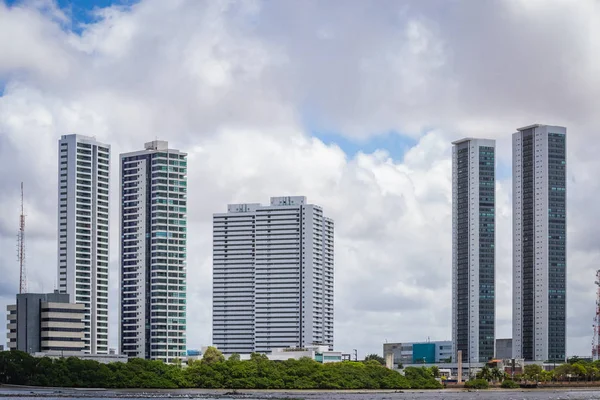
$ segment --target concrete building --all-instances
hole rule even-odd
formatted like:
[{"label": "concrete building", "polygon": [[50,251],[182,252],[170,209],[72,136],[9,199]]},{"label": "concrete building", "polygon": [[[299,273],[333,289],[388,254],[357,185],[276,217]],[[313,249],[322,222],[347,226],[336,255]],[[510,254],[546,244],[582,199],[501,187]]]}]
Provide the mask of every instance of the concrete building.
[{"label": "concrete building", "polygon": [[47,294],[17,294],[16,299],[16,305],[7,305],[7,348],[13,350],[20,350],[30,353],[55,351],[62,352],[80,352],[85,349],[84,334],[84,321],[85,309],[83,304],[69,303],[69,294],[62,294],[57,292]]},{"label": "concrete building", "polygon": [[58,212],[58,286],[61,293],[68,293],[72,302],[84,305],[85,343],[85,352],[103,354],[108,353],[108,283],[109,241],[109,186],[110,146],[96,141],[94,138],[80,135],[63,135],[59,141],[59,170],[58,181],[59,185]]},{"label": "concrete building", "polygon": [[495,145],[495,140],[467,138],[453,142],[453,178],[452,275],[452,339],[455,356],[460,349],[464,362],[485,362],[494,357],[495,321]]},{"label": "concrete building", "polygon": [[512,359],[512,338],[508,339],[496,339],[496,347],[494,359]]},{"label": "concrete building", "polygon": [[266,353],[275,348],[304,348],[316,345],[325,345],[332,351],[334,343],[333,321],[334,229],[333,221],[323,215],[321,207],[306,202],[306,197],[273,197],[268,207],[258,204],[229,204],[227,213],[218,213],[213,215],[213,343],[225,354],[247,354],[258,352]]},{"label": "concrete building", "polygon": [[187,198],[187,154],[168,147],[167,141],[153,141],[145,144],[143,150],[120,155],[121,199],[120,294],[121,300],[120,353],[128,356],[169,362],[186,357],[186,280]]},{"label": "concrete building", "polygon": [[391,354],[392,360],[392,365],[396,366],[400,364],[404,365],[417,364],[428,364],[445,363],[452,358],[452,341],[428,341],[426,342],[413,342],[391,343],[385,343],[383,346],[383,355],[386,361]]},{"label": "concrete building", "polygon": [[521,128],[513,135],[513,358],[523,358],[527,361],[564,361],[566,354],[566,216],[566,127],[535,124]]},{"label": "concrete building", "polygon": [[[266,354],[269,360],[276,361],[283,361],[291,359],[299,360],[299,359],[307,357],[312,359],[320,363],[333,363],[342,361],[342,352],[330,351],[328,346],[309,346],[304,348],[275,348]],[[251,360],[251,354],[244,354],[240,356],[240,360]]]},{"label": "concrete building", "polygon": [[126,363],[128,361],[128,357],[124,355],[114,354],[88,354],[80,352],[68,351],[63,351],[51,350],[53,351],[39,352],[33,353],[32,356],[40,358],[44,357],[46,358],[57,359],[69,357],[74,357],[78,358],[82,360],[86,360],[95,361],[99,363],[106,364],[118,362]]}]

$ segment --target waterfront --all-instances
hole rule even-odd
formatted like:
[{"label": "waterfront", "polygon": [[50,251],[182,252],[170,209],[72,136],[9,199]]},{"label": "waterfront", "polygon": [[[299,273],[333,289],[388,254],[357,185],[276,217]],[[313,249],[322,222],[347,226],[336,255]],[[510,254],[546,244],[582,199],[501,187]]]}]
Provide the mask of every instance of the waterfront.
[{"label": "waterfront", "polygon": [[600,389],[590,390],[491,390],[474,391],[452,390],[417,391],[364,391],[342,392],[314,391],[241,391],[233,394],[223,390],[142,390],[82,390],[74,389],[0,388],[0,397],[14,400],[38,398],[53,400],[63,399],[67,398],[77,400],[98,400],[132,398],[141,400],[162,399],[186,399],[227,400],[244,399],[248,400],[279,399],[336,400],[424,400],[428,399],[439,400],[481,400],[485,399],[496,400],[600,400]]}]

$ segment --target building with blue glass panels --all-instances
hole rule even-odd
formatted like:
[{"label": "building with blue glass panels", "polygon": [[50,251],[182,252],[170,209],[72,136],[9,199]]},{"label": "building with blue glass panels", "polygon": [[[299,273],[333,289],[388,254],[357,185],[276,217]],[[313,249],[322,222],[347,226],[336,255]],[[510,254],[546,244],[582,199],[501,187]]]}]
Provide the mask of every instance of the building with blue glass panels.
[{"label": "building with blue glass panels", "polygon": [[170,148],[166,141],[154,141],[145,144],[145,150],[120,155],[121,189],[121,203],[120,290],[121,298],[120,353],[128,356],[169,362],[186,356],[186,288],[187,154]]}]

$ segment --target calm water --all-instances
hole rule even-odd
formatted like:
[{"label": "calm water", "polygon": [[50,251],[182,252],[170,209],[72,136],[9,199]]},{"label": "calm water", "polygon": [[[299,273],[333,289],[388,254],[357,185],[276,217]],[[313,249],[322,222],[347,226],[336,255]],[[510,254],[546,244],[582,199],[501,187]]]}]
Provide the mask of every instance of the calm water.
[{"label": "calm water", "polygon": [[55,400],[69,398],[75,400],[99,400],[129,398],[134,398],[139,400],[170,399],[184,398],[183,399],[199,398],[207,400],[235,400],[239,399],[254,400],[273,399],[342,400],[421,400],[429,399],[440,400],[488,400],[580,400],[595,399],[600,400],[600,390],[590,391],[579,390],[569,391],[540,390],[530,391],[487,391],[467,392],[433,391],[398,393],[340,393],[294,392],[256,392],[240,391],[238,395],[232,396],[223,391],[195,390],[165,391],[79,391],[70,389],[52,390],[35,389],[31,390],[9,390],[5,388],[0,388],[0,397],[15,400],[19,399],[28,400],[36,398]]}]

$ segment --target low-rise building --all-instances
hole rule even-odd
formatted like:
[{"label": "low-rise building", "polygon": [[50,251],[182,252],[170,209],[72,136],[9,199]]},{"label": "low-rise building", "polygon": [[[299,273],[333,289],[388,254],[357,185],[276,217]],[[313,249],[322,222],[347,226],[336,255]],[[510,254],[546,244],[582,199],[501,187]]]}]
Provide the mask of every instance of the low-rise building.
[{"label": "low-rise building", "polygon": [[[307,357],[321,363],[327,363],[342,362],[342,353],[335,351],[329,351],[328,346],[309,346],[311,347],[297,348],[276,348],[271,350],[271,352],[266,354],[270,361],[284,361],[290,359],[299,359]],[[252,356],[249,354],[244,354],[240,356],[240,360],[249,360]]]},{"label": "low-rise building", "polygon": [[69,303],[69,294],[54,292],[55,293],[41,294],[30,293],[24,294],[18,294],[16,298],[16,304],[7,306],[7,348],[24,351],[32,354],[42,352],[80,352],[85,348],[84,337],[84,304]]},{"label": "low-rise building", "polygon": [[426,342],[384,343],[383,348],[384,358],[387,360],[390,356],[393,357],[393,365],[396,366],[400,364],[404,365],[411,364],[432,364],[452,361],[452,341],[428,341]]},{"label": "low-rise building", "polygon": [[82,360],[95,361],[99,363],[106,364],[117,362],[121,362],[126,363],[129,358],[127,355],[117,354],[91,354],[79,351],[47,351],[45,352],[41,352],[33,353],[32,356],[40,358],[45,357],[53,359],[66,358],[70,357],[74,357],[78,358]]}]

